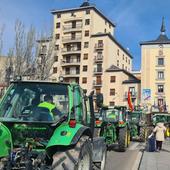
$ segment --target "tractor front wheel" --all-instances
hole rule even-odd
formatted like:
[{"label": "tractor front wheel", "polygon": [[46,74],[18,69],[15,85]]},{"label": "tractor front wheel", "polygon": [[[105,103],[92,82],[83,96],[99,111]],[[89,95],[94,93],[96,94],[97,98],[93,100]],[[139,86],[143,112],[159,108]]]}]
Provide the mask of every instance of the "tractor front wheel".
[{"label": "tractor front wheel", "polygon": [[120,128],[119,131],[118,143],[119,147],[119,151],[123,152],[126,151],[127,146],[128,148],[129,134],[127,128],[128,127],[122,127],[124,128]]},{"label": "tractor front wheel", "polygon": [[92,148],[91,143],[89,139],[82,137],[73,149],[71,149],[61,152],[56,153],[53,157],[52,170],[88,170],[92,169]]}]

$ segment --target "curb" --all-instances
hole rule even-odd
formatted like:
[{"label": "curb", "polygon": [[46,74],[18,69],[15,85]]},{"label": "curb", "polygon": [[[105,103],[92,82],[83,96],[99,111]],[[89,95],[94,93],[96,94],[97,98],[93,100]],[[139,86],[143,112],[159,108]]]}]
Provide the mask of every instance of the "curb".
[{"label": "curb", "polygon": [[139,170],[139,168],[144,151],[143,153],[143,151],[139,151],[139,152],[136,159],[132,168],[132,170]]}]

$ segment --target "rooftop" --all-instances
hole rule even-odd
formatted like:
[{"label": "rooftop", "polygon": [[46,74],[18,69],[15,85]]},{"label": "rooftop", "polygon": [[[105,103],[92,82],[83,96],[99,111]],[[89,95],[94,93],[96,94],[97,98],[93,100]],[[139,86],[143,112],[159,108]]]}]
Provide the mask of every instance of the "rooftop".
[{"label": "rooftop", "polygon": [[165,33],[166,29],[165,28],[164,18],[163,16],[162,23],[160,31],[161,32],[157,39],[149,41],[140,42],[140,45],[147,45],[162,44],[170,44],[170,40]]},{"label": "rooftop", "polygon": [[91,9],[93,10],[106,20],[107,20],[108,23],[109,21],[109,25],[110,23],[113,27],[117,26],[109,19],[98,9],[96,7],[94,4],[91,4],[87,1],[86,1],[79,6],[81,7],[73,8],[58,10],[54,10],[56,9],[51,10],[51,13],[54,15],[58,13],[64,13],[76,11],[82,11],[87,9]]}]

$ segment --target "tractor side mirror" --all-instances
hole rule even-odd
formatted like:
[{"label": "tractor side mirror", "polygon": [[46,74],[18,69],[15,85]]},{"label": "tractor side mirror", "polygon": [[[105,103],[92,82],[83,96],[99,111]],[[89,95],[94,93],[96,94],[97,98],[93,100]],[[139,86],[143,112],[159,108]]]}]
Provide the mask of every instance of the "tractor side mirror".
[{"label": "tractor side mirror", "polygon": [[98,108],[99,106],[99,108],[103,106],[103,95],[104,94],[100,93],[96,95],[96,104]]}]

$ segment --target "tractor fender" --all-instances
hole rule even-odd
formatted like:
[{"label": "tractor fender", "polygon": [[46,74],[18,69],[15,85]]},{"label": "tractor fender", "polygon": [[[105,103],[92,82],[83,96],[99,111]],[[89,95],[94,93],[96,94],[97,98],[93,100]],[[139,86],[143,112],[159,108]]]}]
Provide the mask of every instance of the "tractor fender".
[{"label": "tractor fender", "polygon": [[49,141],[46,148],[47,155],[51,156],[50,157],[57,151],[65,148],[65,149],[70,147],[74,145],[79,141],[80,137],[85,135],[86,136],[90,136],[88,137],[92,138],[92,134],[90,128],[77,123],[75,127],[73,128],[69,127],[68,123],[65,123],[57,127]]},{"label": "tractor fender", "polygon": [[12,149],[12,139],[11,134],[9,130],[4,124],[0,122],[0,149],[1,147],[0,152],[0,158],[8,156],[10,152]]}]

